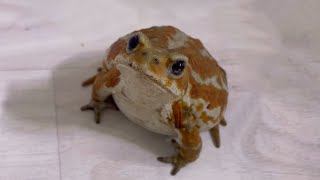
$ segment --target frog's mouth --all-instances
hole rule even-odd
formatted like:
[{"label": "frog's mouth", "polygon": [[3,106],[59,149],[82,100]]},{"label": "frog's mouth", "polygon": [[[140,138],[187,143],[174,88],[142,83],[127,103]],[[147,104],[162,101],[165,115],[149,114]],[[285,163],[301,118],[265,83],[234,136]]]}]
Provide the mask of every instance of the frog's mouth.
[{"label": "frog's mouth", "polygon": [[164,91],[166,91],[162,93],[167,93],[173,95],[176,99],[180,95],[174,92],[169,88],[167,87],[154,77],[145,72],[144,72],[142,68],[130,62],[122,62],[118,64],[117,67],[124,76],[125,79],[130,79],[134,77],[146,82],[150,82],[145,84],[150,85],[163,90]]}]

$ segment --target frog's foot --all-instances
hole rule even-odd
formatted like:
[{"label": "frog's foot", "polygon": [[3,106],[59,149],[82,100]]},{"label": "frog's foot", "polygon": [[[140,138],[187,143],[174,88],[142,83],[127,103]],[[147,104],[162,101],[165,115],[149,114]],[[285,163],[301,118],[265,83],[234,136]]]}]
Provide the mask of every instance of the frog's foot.
[{"label": "frog's foot", "polygon": [[[173,167],[171,171],[171,175],[173,175],[177,174],[178,171],[187,164],[189,163],[183,159],[179,154],[178,152],[177,154],[173,156],[163,157],[159,157],[157,158],[160,162],[169,163],[173,165]],[[177,140],[172,139],[172,141],[171,141],[174,147],[176,147],[177,152],[178,151],[180,150],[180,146],[179,145],[176,141]]]},{"label": "frog's foot", "polygon": [[106,108],[104,107],[106,106],[104,102],[99,102],[91,100],[90,103],[81,107],[81,111],[93,110],[94,112],[94,118],[96,123],[99,124],[100,122],[101,111]]},{"label": "frog's foot", "polygon": [[81,107],[81,111],[93,110],[94,112],[94,118],[96,123],[99,124],[100,122],[101,113],[104,109],[108,108],[110,109],[119,110],[112,97],[113,96],[109,96],[106,100],[101,102],[92,100],[91,99],[90,103]]}]

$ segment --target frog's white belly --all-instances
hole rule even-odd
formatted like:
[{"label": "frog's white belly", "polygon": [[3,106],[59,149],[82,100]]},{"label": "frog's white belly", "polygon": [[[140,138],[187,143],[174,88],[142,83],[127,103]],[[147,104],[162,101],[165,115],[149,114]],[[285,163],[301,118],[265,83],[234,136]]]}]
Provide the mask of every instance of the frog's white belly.
[{"label": "frog's white belly", "polygon": [[118,91],[113,93],[114,100],[119,108],[129,119],[143,127],[154,132],[167,135],[173,135],[175,132],[169,122],[168,118],[164,117],[161,113],[162,111],[166,111],[164,108],[166,104],[170,104],[177,97],[172,94],[149,78],[148,76],[125,65],[119,64],[118,63],[117,67],[121,73],[120,78],[122,82],[119,83],[121,87]]}]

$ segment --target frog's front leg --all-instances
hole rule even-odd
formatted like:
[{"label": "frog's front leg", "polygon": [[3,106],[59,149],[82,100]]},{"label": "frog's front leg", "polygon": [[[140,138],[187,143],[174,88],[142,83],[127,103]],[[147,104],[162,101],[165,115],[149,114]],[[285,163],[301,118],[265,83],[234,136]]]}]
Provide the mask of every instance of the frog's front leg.
[{"label": "frog's front leg", "polygon": [[115,104],[111,95],[115,91],[116,87],[120,81],[120,73],[116,68],[112,68],[111,70],[105,71],[100,70],[97,75],[94,76],[85,81],[86,82],[93,81],[93,85],[91,99],[90,103],[81,107],[81,110],[83,111],[90,110],[94,110],[95,120],[96,123],[100,123],[100,117],[101,111],[105,109],[106,108],[110,108],[117,109],[116,105]]},{"label": "frog's front leg", "polygon": [[171,175],[175,175],[180,169],[189,163],[193,162],[193,161],[197,160],[201,150],[202,144],[202,140],[201,140],[199,127],[196,124],[194,118],[190,115],[190,111],[184,106],[182,102],[178,102],[173,105],[173,125],[178,135],[178,142],[172,139],[172,143],[176,149],[176,154],[172,156],[166,157],[158,157],[159,161],[167,163],[171,163],[173,165],[173,169],[171,171]]},{"label": "frog's front leg", "polygon": [[202,143],[198,128],[195,129],[190,132],[185,128],[183,128],[178,130],[180,134],[179,141],[177,142],[174,140],[171,141],[176,149],[176,154],[172,156],[164,157],[158,157],[158,160],[162,162],[169,163],[173,164],[173,168],[171,171],[171,175],[175,175],[181,168],[197,159],[200,153],[202,145]]}]

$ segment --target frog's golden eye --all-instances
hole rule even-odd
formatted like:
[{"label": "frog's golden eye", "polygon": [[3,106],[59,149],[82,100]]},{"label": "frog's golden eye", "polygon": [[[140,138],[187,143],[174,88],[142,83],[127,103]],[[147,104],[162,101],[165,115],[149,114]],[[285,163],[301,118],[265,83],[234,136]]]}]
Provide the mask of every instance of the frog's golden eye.
[{"label": "frog's golden eye", "polygon": [[139,35],[135,35],[133,36],[128,40],[127,47],[127,52],[131,52],[137,48],[139,44],[140,40],[140,39]]}]

